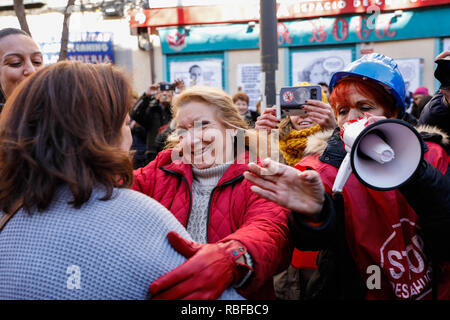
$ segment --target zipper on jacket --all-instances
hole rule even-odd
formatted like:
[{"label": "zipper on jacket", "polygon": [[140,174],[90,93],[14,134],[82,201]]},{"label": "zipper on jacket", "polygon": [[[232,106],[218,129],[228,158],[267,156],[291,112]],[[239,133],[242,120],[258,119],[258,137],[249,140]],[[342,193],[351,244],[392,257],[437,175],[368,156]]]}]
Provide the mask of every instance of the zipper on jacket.
[{"label": "zipper on jacket", "polygon": [[187,224],[189,220],[192,208],[192,192],[191,190],[188,182],[184,175],[178,172],[166,169],[162,167],[159,167],[161,170],[167,173],[175,175],[181,177],[182,180],[186,183],[189,194],[190,199],[189,204],[189,209],[186,221],[185,224],[187,229]]},{"label": "zipper on jacket", "polygon": [[209,227],[210,213],[211,215],[210,209],[212,200],[215,190],[221,187],[227,186],[233,184],[238,181],[242,179],[243,179],[243,174],[242,174],[238,176],[221,184],[214,187],[211,192],[208,204],[208,210],[207,223],[207,227],[206,240],[208,244],[209,242]]}]

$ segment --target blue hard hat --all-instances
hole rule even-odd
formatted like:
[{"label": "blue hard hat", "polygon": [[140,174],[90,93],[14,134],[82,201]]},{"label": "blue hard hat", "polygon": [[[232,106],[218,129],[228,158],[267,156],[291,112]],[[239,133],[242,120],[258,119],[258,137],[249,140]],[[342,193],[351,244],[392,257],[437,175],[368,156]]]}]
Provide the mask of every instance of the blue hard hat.
[{"label": "blue hard hat", "polygon": [[396,106],[400,109],[399,118],[403,117],[405,110],[405,100],[406,94],[405,83],[397,65],[393,59],[382,54],[376,53],[372,53],[364,56],[346,66],[344,70],[334,73],[330,81],[329,88],[331,93],[334,88],[341,79],[349,76],[353,76],[370,79],[381,85],[386,91],[392,95],[396,102]]}]

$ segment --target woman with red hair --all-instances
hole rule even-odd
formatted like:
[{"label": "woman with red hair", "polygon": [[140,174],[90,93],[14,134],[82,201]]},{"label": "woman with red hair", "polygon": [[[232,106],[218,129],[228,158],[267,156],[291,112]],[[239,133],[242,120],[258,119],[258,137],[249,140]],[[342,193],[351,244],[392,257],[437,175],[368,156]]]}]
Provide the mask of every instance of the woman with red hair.
[{"label": "woman with red hair", "polygon": [[[255,185],[251,187],[254,192],[291,210],[289,223],[295,246],[301,250],[320,250],[318,269],[303,296],[308,299],[408,299],[449,298],[450,280],[449,262],[450,258],[450,206],[449,159],[443,148],[436,143],[429,141],[423,142],[424,156],[411,178],[395,189],[387,191],[376,190],[359,181],[353,173],[341,191],[334,191],[333,186],[340,167],[347,153],[337,128],[328,135],[328,139],[309,137],[305,156],[294,169],[267,159],[263,168],[251,163],[245,177]],[[331,103],[336,115],[339,128],[363,117],[370,124],[389,118],[401,118],[405,111],[405,85],[397,66],[392,59],[380,54],[370,54],[352,63],[344,70],[334,74],[330,83]],[[448,139],[443,133],[422,133],[422,138],[448,144]]]}]

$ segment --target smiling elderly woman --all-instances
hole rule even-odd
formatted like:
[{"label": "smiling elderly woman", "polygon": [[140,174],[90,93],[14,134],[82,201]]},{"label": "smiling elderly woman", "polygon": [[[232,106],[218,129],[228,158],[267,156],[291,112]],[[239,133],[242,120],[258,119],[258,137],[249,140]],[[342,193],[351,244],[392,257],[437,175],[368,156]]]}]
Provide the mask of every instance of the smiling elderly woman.
[{"label": "smiling elderly woman", "polygon": [[188,258],[186,263],[154,282],[150,288],[151,293],[158,299],[216,299],[228,285],[233,284],[244,297],[254,299],[261,298],[270,299],[274,297],[272,276],[288,264],[291,251],[288,237],[287,218],[287,210],[253,193],[250,189],[250,183],[243,179],[243,174],[247,169],[249,155],[248,151],[238,154],[236,146],[237,136],[244,133],[247,126],[240,116],[230,97],[223,90],[207,87],[192,87],[176,97],[173,103],[178,147],[161,152],[154,161],[145,167],[135,171],[133,189],[140,191],[152,197],[168,208],[186,228],[197,243],[190,243],[171,232],[168,237],[174,248]]}]

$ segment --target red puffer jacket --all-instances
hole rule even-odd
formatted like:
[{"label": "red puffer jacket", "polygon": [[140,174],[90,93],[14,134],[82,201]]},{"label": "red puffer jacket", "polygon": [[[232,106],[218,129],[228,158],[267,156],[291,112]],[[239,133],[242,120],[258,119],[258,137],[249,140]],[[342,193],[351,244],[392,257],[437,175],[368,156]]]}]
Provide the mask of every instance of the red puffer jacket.
[{"label": "red puffer jacket", "polygon": [[[250,190],[250,183],[242,177],[247,168],[247,164],[239,164],[235,162],[228,169],[213,190],[210,200],[209,209],[207,238],[209,243],[231,240],[238,240],[246,246],[253,261],[254,272],[249,281],[239,292],[248,299],[275,299],[272,276],[288,266],[292,250],[287,222],[288,218],[288,210],[258,196]],[[156,159],[143,168],[134,171],[134,183],[132,188],[149,196],[158,201],[174,214],[174,215],[186,228],[192,206],[192,186],[193,176],[191,166],[178,160],[172,162],[171,157],[172,150],[168,149],[159,153]],[[249,163],[247,152],[244,156],[245,163]]]}]

